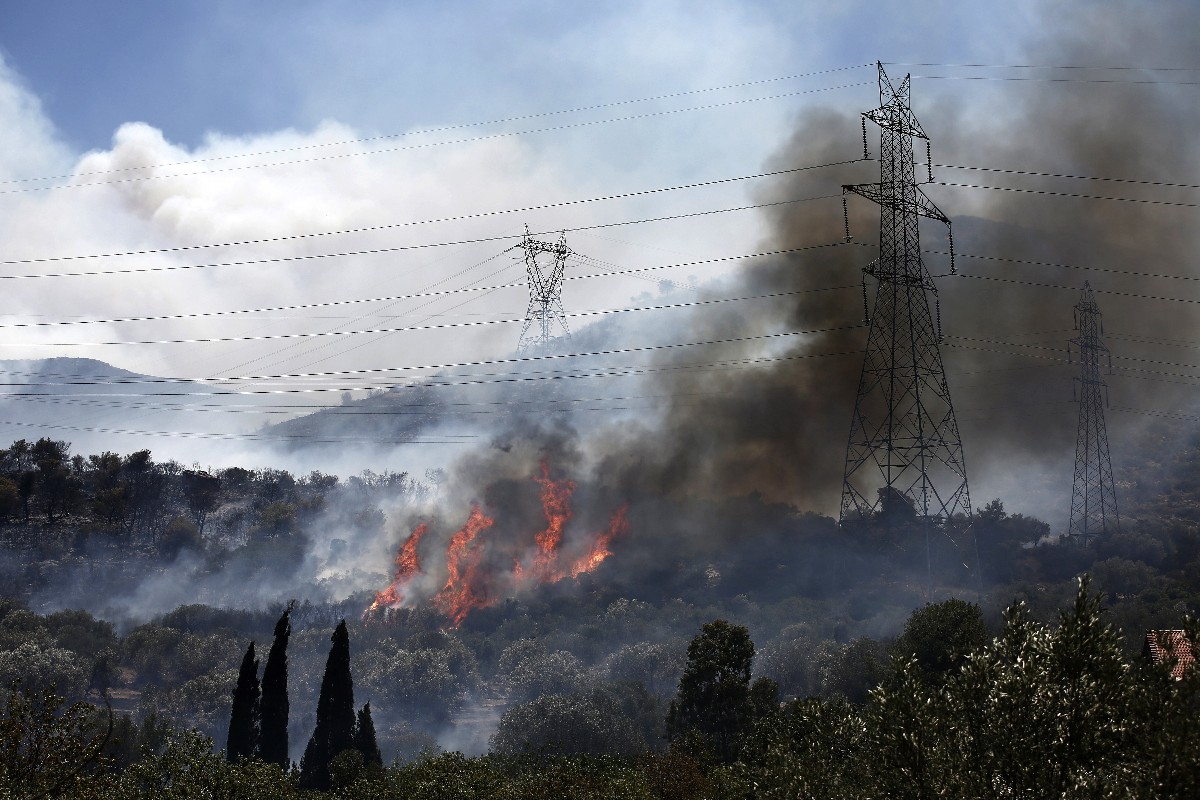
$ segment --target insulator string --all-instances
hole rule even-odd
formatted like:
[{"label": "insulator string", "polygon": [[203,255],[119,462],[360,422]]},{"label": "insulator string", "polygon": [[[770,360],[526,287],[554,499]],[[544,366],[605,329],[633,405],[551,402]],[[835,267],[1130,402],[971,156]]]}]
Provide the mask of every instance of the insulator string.
[{"label": "insulator string", "polygon": [[950,253],[950,275],[956,275],[955,252],[952,228],[948,223],[948,242]]},{"label": "insulator string", "polygon": [[927,138],[926,142],[927,156],[926,160],[928,177],[928,182],[933,184],[932,166],[931,143]]},{"label": "insulator string", "polygon": [[866,160],[870,159],[867,138],[866,122],[865,117],[860,117],[862,132],[863,155],[863,159]]},{"label": "insulator string", "polygon": [[851,240],[848,217],[848,207],[846,195],[844,193],[842,197],[843,203],[844,235],[844,242],[850,242]]},{"label": "insulator string", "polygon": [[862,292],[864,308],[864,324],[870,325],[869,308],[867,290],[865,277],[867,272],[863,271],[862,288]]}]

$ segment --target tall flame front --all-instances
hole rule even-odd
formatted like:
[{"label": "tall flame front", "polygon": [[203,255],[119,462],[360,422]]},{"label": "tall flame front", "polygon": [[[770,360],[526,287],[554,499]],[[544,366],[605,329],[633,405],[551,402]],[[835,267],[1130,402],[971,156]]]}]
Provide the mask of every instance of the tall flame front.
[{"label": "tall flame front", "polygon": [[472,609],[486,607],[496,601],[482,589],[480,567],[483,554],[483,542],[475,542],[478,534],[494,525],[494,520],[485,515],[475,503],[465,525],[451,537],[446,559],[449,576],[444,586],[433,598],[432,602],[440,611],[451,619],[452,627],[457,628]]},{"label": "tall flame front", "polygon": [[566,574],[558,564],[559,550],[566,525],[572,519],[571,499],[577,485],[567,478],[556,482],[550,478],[548,462],[544,459],[540,462],[541,476],[532,478],[541,486],[540,497],[548,526],[533,536],[537,547],[531,571],[525,570],[519,560],[514,562],[514,577],[519,584],[531,580],[544,583],[560,581]]},{"label": "tall flame front", "polygon": [[[429,601],[449,619],[451,627],[458,628],[472,610],[492,606],[508,593],[533,586],[552,583],[593,571],[612,554],[611,545],[628,531],[627,506],[623,506],[614,513],[605,529],[582,537],[577,533],[564,554],[564,543],[573,514],[571,501],[577,485],[572,479],[552,479],[548,462],[542,459],[539,475],[532,478],[540,487],[539,495],[546,522],[545,528],[533,534],[532,561],[513,558],[510,573],[492,568],[485,556],[489,547],[503,544],[489,541],[484,534],[495,525],[495,518],[486,515],[478,503],[473,503],[466,523],[450,537],[445,554],[445,582]],[[395,560],[395,577],[389,586],[376,594],[375,599],[364,615],[413,604],[409,589],[415,578],[424,573],[417,549],[430,527],[423,523],[417,526],[401,546]]]},{"label": "tall flame front", "polygon": [[404,590],[412,579],[420,572],[421,566],[417,548],[421,539],[428,532],[428,524],[422,523],[413,531],[402,545],[395,558],[395,571],[393,580],[387,588],[377,593],[371,606],[364,612],[364,616],[384,607],[396,607],[402,604],[404,597]]}]

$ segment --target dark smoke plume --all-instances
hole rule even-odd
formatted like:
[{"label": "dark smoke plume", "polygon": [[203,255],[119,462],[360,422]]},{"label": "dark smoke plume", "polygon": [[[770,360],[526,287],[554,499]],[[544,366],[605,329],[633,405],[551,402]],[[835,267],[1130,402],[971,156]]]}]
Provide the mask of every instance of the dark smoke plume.
[{"label": "dark smoke plume", "polygon": [[[1120,293],[1196,297],[1187,280],[1156,280],[1111,272],[1119,269],[1199,278],[1189,256],[1196,251],[1195,208],[934,186],[926,191],[956,223],[956,247],[964,254],[1085,267],[1089,270],[959,257],[961,277],[939,279],[948,371],[979,506],[1001,488],[1034,489],[1008,480],[1010,475],[1053,476],[1059,504],[1069,496],[1076,407],[1069,402],[1075,368],[1066,364],[1066,340],[1072,336],[1072,309],[1085,279],[1096,289],[1115,355],[1164,359],[1163,351],[1114,337],[1185,339],[1197,328],[1194,304],[1136,299]],[[733,345],[705,361],[772,355],[776,360],[741,369],[668,370],[655,374],[653,391],[675,398],[656,427],[605,435],[596,476],[621,493],[714,496],[760,491],[771,498],[826,512],[835,510],[866,330],[850,328],[864,317],[859,271],[878,251],[869,245],[813,249],[768,260],[747,260],[735,283],[711,290],[714,297],[797,292],[774,300],[704,307],[672,334],[683,342],[742,337],[782,331],[825,330],[829,332]],[[938,81],[915,79],[913,107],[933,139],[934,163],[1186,183],[1197,171],[1195,87],[1163,84]],[[1118,64],[1185,64],[1193,60],[1187,11],[1121,13],[1109,5],[1086,8],[1070,32],[1033,45],[1026,64],[1097,64],[1096,41],[1112,41],[1120,18],[1120,43],[1099,60]],[[808,111],[770,169],[853,159],[860,145],[857,112],[867,108]],[[1194,193],[1108,181],[1064,180],[935,168],[935,180],[1113,197],[1194,201]],[[844,233],[839,200],[771,206],[772,237],[761,249],[776,250],[838,242]],[[1113,407],[1175,411],[1193,389],[1120,367],[1145,368],[1144,364],[1116,359],[1111,383]],[[772,186],[760,199],[770,202],[837,193],[839,184],[879,179],[875,162],[797,174]],[[852,197],[849,222],[857,244],[877,244],[878,209]],[[1117,410],[1108,415],[1115,448],[1145,427],[1146,416]],[[921,228],[924,249],[946,251],[945,232],[932,225]],[[670,367],[699,359],[668,350],[657,366]],[[1153,80],[1170,72],[1116,72],[1119,80]],[[934,275],[948,271],[945,255],[925,256]],[[1067,77],[1113,78],[1114,72],[1071,71]],[[1166,360],[1192,362],[1195,355],[1175,348]],[[953,102],[935,93],[954,83]],[[891,67],[897,82],[904,68]]]},{"label": "dark smoke plume", "polygon": [[[461,523],[473,501],[501,520],[490,534],[497,543],[528,539],[540,521],[534,477],[543,458],[580,485],[575,505],[578,530],[597,530],[614,508],[630,503],[631,542],[649,552],[656,536],[696,553],[756,527],[683,512],[693,499],[709,503],[747,495],[836,516],[847,439],[866,338],[861,270],[877,255],[879,208],[859,197],[848,202],[853,243],[845,244],[840,185],[878,180],[874,161],[796,172],[760,190],[771,232],[758,249],[796,252],[745,260],[735,275],[685,295],[664,289],[664,300],[758,298],[640,316],[621,314],[576,333],[571,351],[622,350],[606,362],[537,365],[540,370],[637,366],[639,378],[611,390],[653,399],[648,407],[619,419],[559,411],[519,416],[488,448],[460,459],[439,503],[447,532]],[[1192,202],[1189,190],[1138,183],[1048,177],[937,166],[935,181],[1035,190],[1054,194],[929,185],[926,192],[954,221],[958,277],[938,277],[946,369],[960,425],[976,508],[1000,496],[1011,510],[1044,517],[1061,530],[1069,507],[1077,411],[1070,401],[1077,368],[1065,362],[1074,306],[1085,279],[1095,288],[1115,356],[1108,426],[1116,462],[1153,419],[1137,411],[1191,411],[1193,380],[1154,373],[1197,375],[1194,352],[1159,342],[1186,340],[1197,327],[1196,303],[1140,299],[1133,294],[1200,300],[1190,283],[1200,277],[1188,257],[1196,248],[1195,209],[1070,195]],[[941,80],[914,76],[913,107],[930,136],[935,164],[1194,184],[1200,152],[1192,140],[1197,121],[1196,87],[1163,82],[1179,75],[1155,71],[1042,70],[961,71],[927,68],[929,75],[1070,78],[1070,82]],[[1033,43],[1019,62],[1043,65],[1137,64],[1153,57],[1155,66],[1190,63],[1193,12],[1108,5],[1078,7],[1071,30]],[[860,107],[807,109],[767,169],[776,170],[856,159],[861,153],[859,114],[877,105],[877,95],[865,92]],[[586,382],[563,380],[504,388],[506,399],[569,399]],[[921,228],[927,266],[935,276],[949,272],[947,231],[932,223]],[[717,341],[724,344],[627,353],[628,346]],[[1113,40],[1120,19],[1120,43],[1099,59],[1095,43]],[[498,545],[489,554],[501,568],[514,554]],[[1148,278],[1123,271],[1181,276],[1184,280]],[[895,65],[888,70],[900,82],[906,70]],[[920,147],[918,177],[926,171]]]}]

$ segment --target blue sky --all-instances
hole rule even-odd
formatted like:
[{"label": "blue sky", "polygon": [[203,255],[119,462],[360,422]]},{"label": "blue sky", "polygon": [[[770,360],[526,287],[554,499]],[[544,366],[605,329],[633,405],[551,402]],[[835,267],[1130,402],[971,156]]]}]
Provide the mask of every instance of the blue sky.
[{"label": "blue sky", "polygon": [[195,145],[210,131],[239,135],[290,127],[307,128],[330,118],[367,130],[385,131],[538,112],[709,85],[779,76],[882,59],[934,61],[1005,60],[1031,32],[1029,4],[813,2],[413,2],[223,2],[101,3],[67,0],[34,3],[6,0],[0,3],[0,52],[38,97],[68,143],[77,151],[106,147],[119,124],[142,120],[163,130],[170,140]]}]

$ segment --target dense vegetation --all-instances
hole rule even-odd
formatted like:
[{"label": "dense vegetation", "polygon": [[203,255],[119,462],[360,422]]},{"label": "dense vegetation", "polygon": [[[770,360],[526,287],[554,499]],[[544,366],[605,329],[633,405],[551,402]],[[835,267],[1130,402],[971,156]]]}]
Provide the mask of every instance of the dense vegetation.
[{"label": "dense vegetation", "polygon": [[[16,443],[0,455],[0,683],[21,682],[6,698],[0,734],[0,781],[15,796],[45,796],[60,780],[70,796],[200,796],[292,796],[301,793],[299,763],[318,723],[322,682],[330,663],[330,633],[344,618],[353,688],[351,740],[367,718],[384,765],[328,753],[330,791],[356,797],[682,797],[1185,796],[1194,791],[1196,680],[1170,681],[1140,660],[1141,635],[1150,628],[1177,628],[1200,607],[1200,470],[1196,438],[1166,430],[1152,459],[1134,458],[1122,468],[1123,530],[1088,547],[1057,543],[1044,523],[989,502],[976,513],[977,565],[951,537],[925,541],[919,522],[902,514],[847,536],[831,520],[753,497],[679,501],[646,498],[634,511],[679,523],[628,544],[600,569],[473,613],[454,631],[434,609],[422,605],[363,620],[371,591],[346,593],[339,582],[383,586],[387,564],[365,579],[346,555],[359,536],[399,540],[409,531],[403,511],[430,491],[404,474],[295,477],[280,470],[201,470],[154,462],[149,453],[78,457],[61,442]],[[239,674],[248,655],[259,689],[258,735],[271,723],[275,748],[243,744],[244,758],[225,758]],[[193,602],[118,615],[107,602],[170,574],[183,562],[198,585]],[[269,645],[287,620],[286,723],[267,709]],[[288,610],[288,592],[238,609],[237,593],[269,590],[281,573],[309,582],[308,598]],[[1094,588],[1080,595],[1076,575],[1091,573]]]},{"label": "dense vegetation", "polygon": [[[289,773],[252,755],[229,762],[212,753],[211,742],[194,734],[176,735],[144,748],[135,762],[120,769],[94,710],[81,703],[62,712],[52,694],[10,693],[0,731],[0,774],[20,796],[120,797],[294,797],[307,785],[354,798],[533,797],[675,798],[732,797],[924,798],[929,797],[1187,797],[1200,792],[1200,732],[1193,722],[1200,707],[1200,676],[1172,679],[1170,666],[1128,661],[1114,629],[1103,618],[1098,597],[1083,580],[1073,603],[1052,627],[1032,621],[1024,604],[1011,605],[996,639],[974,644],[983,624],[977,607],[955,601],[923,607],[894,646],[887,675],[862,704],[817,696],[778,705],[776,687],[766,680],[751,685],[747,659],[755,651],[746,629],[720,620],[705,625],[688,648],[688,659],[667,719],[673,748],[667,753],[604,754],[616,740],[569,714],[542,717],[562,726],[533,750],[468,759],[458,754],[430,755],[386,769],[364,760],[348,716],[339,753],[325,761],[327,775],[315,784],[304,764]],[[339,625],[330,654],[321,704],[337,695],[329,676],[344,670],[345,628]],[[1199,646],[1200,627],[1189,620],[1188,637]],[[580,741],[591,742],[596,753],[572,753]],[[321,719],[304,759],[310,761],[322,724]]]}]

